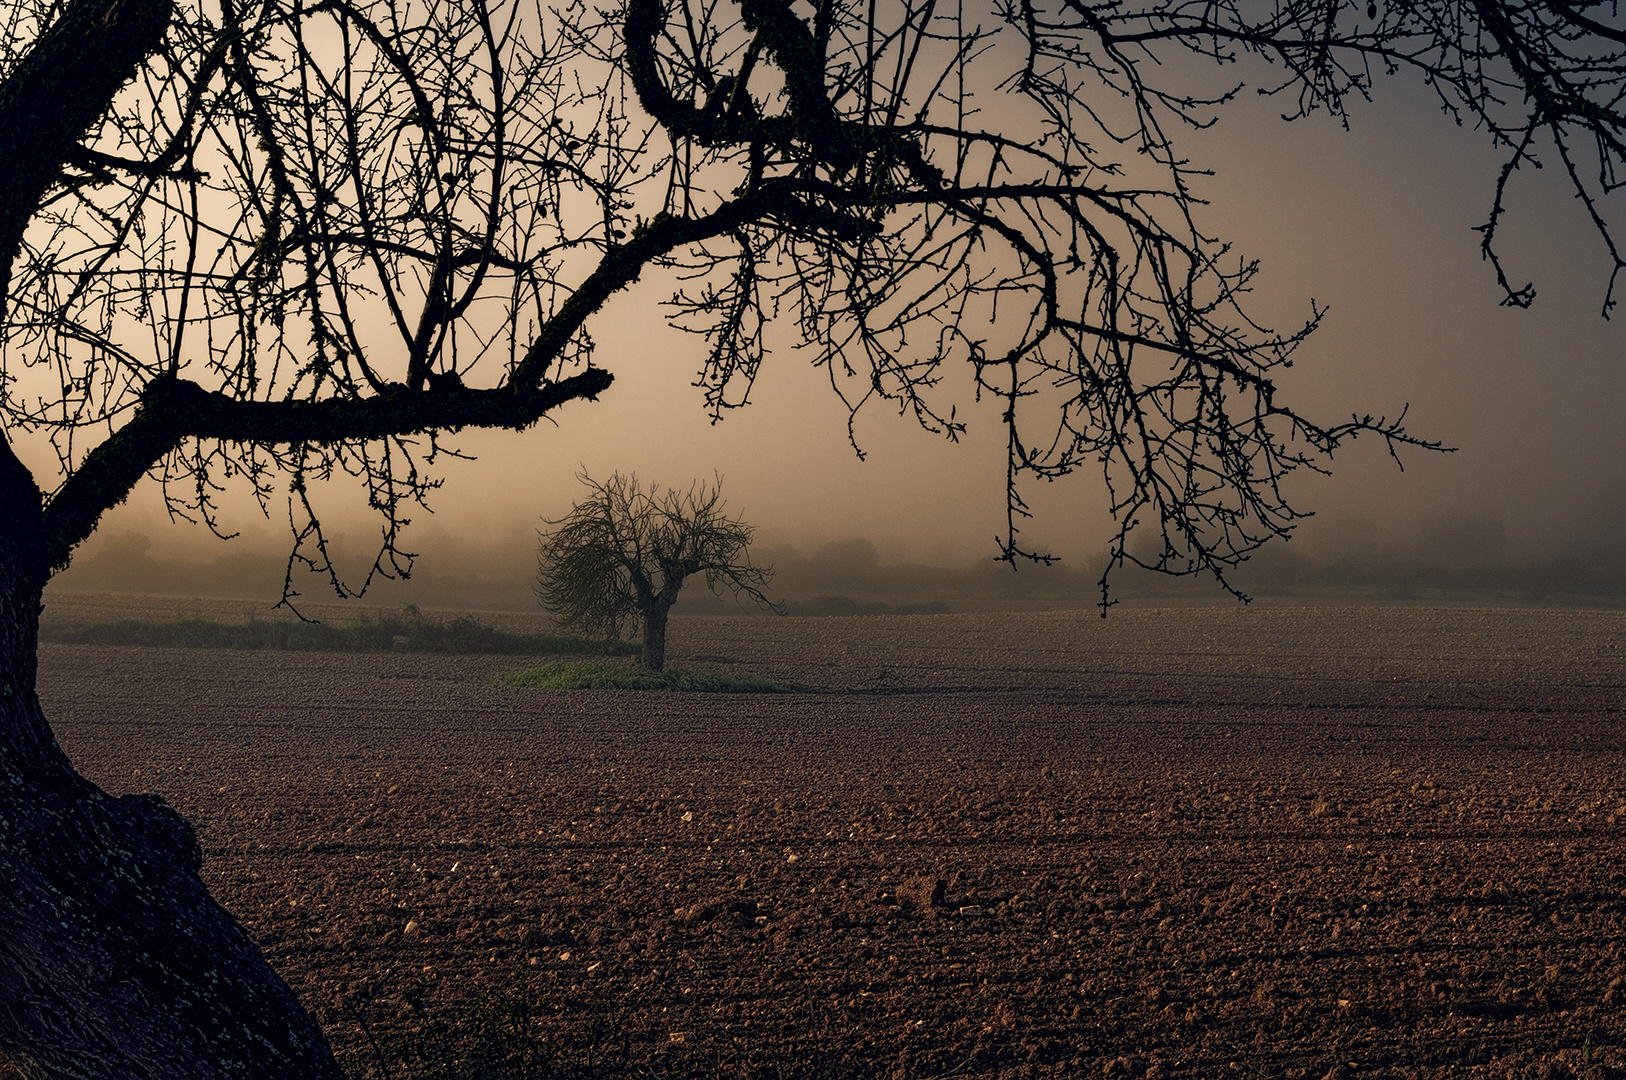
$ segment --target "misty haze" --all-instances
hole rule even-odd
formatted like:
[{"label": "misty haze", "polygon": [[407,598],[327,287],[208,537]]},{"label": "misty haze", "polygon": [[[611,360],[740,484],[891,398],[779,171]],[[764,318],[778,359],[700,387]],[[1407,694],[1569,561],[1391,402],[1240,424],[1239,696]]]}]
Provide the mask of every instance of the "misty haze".
[{"label": "misty haze", "polygon": [[[1626,603],[1626,494],[1616,487],[1600,489],[1585,515],[1539,546],[1515,546],[1503,514],[1494,510],[1443,513],[1385,530],[1368,515],[1331,513],[1308,521],[1294,542],[1265,549],[1240,568],[1233,581],[1248,594],[1273,600],[1546,602],[1614,606]],[[907,614],[1086,607],[1099,601],[1104,558],[1064,559],[1052,565],[996,563],[990,556],[935,557],[894,544],[885,556],[874,541],[856,536],[820,543],[792,541],[781,532],[753,546],[752,560],[774,571],[773,590],[801,615]],[[287,567],[286,551],[265,540],[192,545],[155,544],[149,533],[101,533],[53,585],[53,593],[116,593],[262,600],[268,609],[281,595]],[[375,579],[363,603],[463,610],[522,611],[535,609],[537,522],[477,536],[427,529],[410,579]],[[1205,581],[1177,580],[1142,572],[1121,572],[1112,585],[1112,596],[1136,601],[1168,596],[1221,604],[1235,603]],[[746,614],[753,610],[695,589],[681,596],[677,612],[686,615]],[[348,579],[360,579],[377,551],[341,535],[334,552]],[[305,603],[326,603],[334,598],[325,578],[308,572],[294,576],[294,587]]]}]

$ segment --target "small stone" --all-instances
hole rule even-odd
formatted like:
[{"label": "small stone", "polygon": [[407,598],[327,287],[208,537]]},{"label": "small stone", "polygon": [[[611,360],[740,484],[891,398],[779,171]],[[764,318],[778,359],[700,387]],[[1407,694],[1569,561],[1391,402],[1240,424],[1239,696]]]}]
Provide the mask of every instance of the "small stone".
[{"label": "small stone", "polygon": [[687,823],[693,821],[694,815],[692,811],[686,811],[680,818],[681,821]]},{"label": "small stone", "polygon": [[403,930],[403,934],[408,937],[416,936],[421,930],[420,924],[414,919],[407,922]]}]

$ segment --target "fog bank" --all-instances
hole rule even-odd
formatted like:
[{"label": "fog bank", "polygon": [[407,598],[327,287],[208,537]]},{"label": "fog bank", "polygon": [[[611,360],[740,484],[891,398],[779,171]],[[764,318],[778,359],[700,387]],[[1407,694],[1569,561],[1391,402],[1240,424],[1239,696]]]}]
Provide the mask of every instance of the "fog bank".
[{"label": "fog bank", "polygon": [[[1343,598],[1354,601],[1455,600],[1616,604],[1626,597],[1626,484],[1599,489],[1588,514],[1555,542],[1534,547],[1516,545],[1501,511],[1490,509],[1429,515],[1392,529],[1365,515],[1313,519],[1293,542],[1268,546],[1235,572],[1231,583],[1248,594],[1268,597]],[[798,615],[895,614],[1090,606],[1100,601],[1099,580],[1106,558],[1064,559],[1052,566],[999,564],[991,556],[955,558],[851,536],[833,541],[795,541],[778,533],[753,545],[751,559],[776,571],[769,591]],[[50,591],[202,596],[278,603],[288,569],[287,549],[264,536],[199,547],[158,541],[141,531],[97,535]],[[478,535],[443,529],[426,531],[410,579],[374,573],[361,604],[471,610],[534,610],[535,526],[511,523]],[[1111,581],[1114,598],[1225,602],[1225,594],[1209,579],[1170,579],[1130,567],[1116,571]],[[336,536],[332,550],[347,587],[359,591],[377,554],[364,535]],[[697,580],[685,590],[678,613],[720,615],[752,610],[708,595]],[[338,597],[325,578],[297,567],[292,580],[298,603],[329,603]]]}]

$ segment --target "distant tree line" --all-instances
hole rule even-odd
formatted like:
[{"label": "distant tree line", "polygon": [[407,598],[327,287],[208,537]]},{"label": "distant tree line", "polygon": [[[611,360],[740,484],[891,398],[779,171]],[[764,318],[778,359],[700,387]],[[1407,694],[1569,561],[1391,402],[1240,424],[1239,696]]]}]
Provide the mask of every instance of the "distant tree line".
[{"label": "distant tree line", "polygon": [[[1513,554],[1501,516],[1494,511],[1434,516],[1418,523],[1407,535],[1389,542],[1369,540],[1332,550],[1282,544],[1257,552],[1234,573],[1234,583],[1247,594],[1277,596],[1344,594],[1360,599],[1429,599],[1578,600],[1626,597],[1626,536],[1617,541],[1608,531],[1592,530],[1544,552]],[[987,607],[1000,605],[1088,605],[1103,566],[1099,560],[1070,561],[1016,572],[989,560],[956,567],[903,562],[883,563],[875,546],[865,539],[849,539],[821,546],[806,556],[789,547],[762,547],[761,558],[775,565],[780,593],[788,598],[791,614],[866,614],[926,612],[928,605]],[[1125,571],[1118,592],[1127,599],[1211,595],[1190,582],[1150,573]]]},{"label": "distant tree line", "polygon": [[[1502,518],[1493,511],[1428,517],[1396,539],[1351,535],[1341,546],[1311,539],[1264,549],[1239,568],[1235,583],[1250,595],[1283,596],[1341,593],[1369,599],[1473,598],[1534,600],[1626,597],[1626,534],[1599,517],[1580,527],[1575,536],[1536,553],[1512,553]],[[990,559],[886,561],[872,541],[855,537],[801,549],[785,544],[759,544],[755,557],[776,570],[775,589],[796,615],[907,614],[1011,606],[1087,606],[1095,601],[1100,561],[1068,559],[1051,566],[1023,567],[1017,572]],[[259,598],[274,594],[284,569],[283,554],[226,549],[206,560],[167,560],[145,536],[128,534],[112,537],[63,577],[68,590]],[[534,549],[520,535],[511,552],[481,549],[478,559],[448,548],[405,582],[384,582],[369,598],[385,608],[413,602],[425,607],[533,610]],[[1196,583],[1125,571],[1120,595],[1130,599],[1212,594]],[[679,599],[674,614],[731,614],[741,609],[730,600],[714,600],[702,590]]]}]

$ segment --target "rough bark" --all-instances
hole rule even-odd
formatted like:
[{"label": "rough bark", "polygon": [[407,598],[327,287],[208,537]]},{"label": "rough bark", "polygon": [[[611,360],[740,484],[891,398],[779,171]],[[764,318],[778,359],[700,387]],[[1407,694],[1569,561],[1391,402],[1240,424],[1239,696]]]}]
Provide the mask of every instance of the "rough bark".
[{"label": "rough bark", "polygon": [[642,668],[651,671],[662,671],[664,666],[666,631],[670,605],[657,603],[645,612],[641,662]]},{"label": "rough bark", "polygon": [[0,1049],[26,1076],[61,1078],[340,1078],[341,1074],[320,1030],[231,915],[212,900],[199,876],[201,854],[191,826],[155,795],[111,797],[75,773],[50,732],[35,692],[38,617],[48,570],[39,491],[9,448],[0,443],[0,808]]},{"label": "rough bark", "polygon": [[686,579],[698,569],[690,562],[662,560],[662,586],[657,592],[651,589],[652,582],[646,580],[639,589],[644,617],[644,634],[641,664],[646,671],[664,671],[666,632],[669,613],[676,602]]}]

